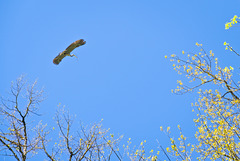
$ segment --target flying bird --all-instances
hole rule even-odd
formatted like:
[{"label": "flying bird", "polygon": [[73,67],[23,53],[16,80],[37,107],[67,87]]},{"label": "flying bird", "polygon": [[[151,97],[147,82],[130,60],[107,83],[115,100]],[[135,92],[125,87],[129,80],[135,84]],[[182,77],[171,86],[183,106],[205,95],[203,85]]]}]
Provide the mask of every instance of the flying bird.
[{"label": "flying bird", "polygon": [[68,56],[73,57],[73,56],[77,57],[73,54],[70,54],[74,49],[85,44],[87,42],[82,39],[79,40],[78,40],[74,42],[66,48],[63,52],[59,53],[59,55],[58,55],[53,59],[53,63],[57,65],[61,62],[64,57]]}]

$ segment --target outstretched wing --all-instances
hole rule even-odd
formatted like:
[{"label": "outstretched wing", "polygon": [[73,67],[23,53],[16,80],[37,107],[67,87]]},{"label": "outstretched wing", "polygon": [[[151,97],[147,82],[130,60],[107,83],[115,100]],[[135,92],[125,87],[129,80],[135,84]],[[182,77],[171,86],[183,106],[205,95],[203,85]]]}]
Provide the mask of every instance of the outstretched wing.
[{"label": "outstretched wing", "polygon": [[74,42],[66,48],[66,49],[53,59],[53,63],[57,65],[61,62],[64,57],[69,56],[73,56],[75,55],[70,55],[71,52],[76,48],[80,46],[85,44],[87,42],[82,39],[81,39],[79,40],[78,40]]}]

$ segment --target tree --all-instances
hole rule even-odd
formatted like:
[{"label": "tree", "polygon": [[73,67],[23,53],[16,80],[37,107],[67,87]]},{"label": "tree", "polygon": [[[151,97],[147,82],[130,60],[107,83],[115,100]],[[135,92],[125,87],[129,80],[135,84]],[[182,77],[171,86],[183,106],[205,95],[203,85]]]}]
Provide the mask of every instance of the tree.
[{"label": "tree", "polygon": [[58,142],[55,142],[55,146],[51,147],[51,154],[47,148],[48,141],[46,137],[49,133],[49,131],[44,132],[43,130],[39,130],[38,133],[44,152],[51,161],[62,160],[70,160],[68,161],[74,160],[78,161],[85,160],[109,160],[115,157],[115,159],[120,160],[122,157],[118,149],[118,144],[121,138],[121,137],[115,139],[113,134],[108,134],[109,130],[103,129],[101,123],[95,124],[87,128],[80,124],[80,128],[72,132],[73,118],[68,111],[64,108],[60,108],[56,115],[56,120],[57,126],[59,130],[59,137]]},{"label": "tree", "polygon": [[[39,91],[35,90],[36,81],[30,86],[26,85],[26,81],[24,81],[22,76],[17,79],[16,84],[12,83],[11,90],[11,94],[12,98],[5,99],[1,97],[1,102],[0,113],[2,118],[0,134],[1,152],[4,152],[4,155],[9,156],[13,156],[16,160],[21,161],[19,160],[25,161],[29,156],[33,156],[40,148],[41,150],[40,144],[40,140],[38,136],[33,135],[32,131],[33,128],[29,121],[31,115],[35,113],[38,109],[37,105],[43,100],[42,93],[44,92],[41,90]],[[27,91],[23,96],[22,94],[23,90]],[[25,102],[19,98],[21,97],[24,98]]]},{"label": "tree", "polygon": [[[168,153],[180,160],[204,160],[208,159],[213,160],[226,160],[233,161],[240,160],[240,98],[240,82],[233,79],[233,72],[234,68],[230,66],[228,67],[221,67],[217,57],[216,59],[211,49],[208,53],[203,49],[202,44],[196,43],[197,46],[201,48],[199,54],[181,52],[188,57],[185,59],[173,54],[170,59],[173,63],[174,70],[176,70],[179,74],[183,74],[190,80],[189,82],[195,85],[190,86],[179,80],[177,80],[178,86],[173,92],[177,94],[182,94],[190,92],[193,92],[198,89],[199,96],[198,101],[193,104],[197,113],[197,117],[194,121],[198,129],[195,134],[197,144],[191,144],[186,142],[186,138],[182,133],[180,126],[179,125],[180,132],[179,143],[170,136],[169,127],[166,132],[171,141],[171,147],[167,149]],[[239,22],[237,16],[234,16],[230,23],[226,23],[226,29]],[[228,49],[239,56],[239,55],[228,43],[224,42],[226,46],[226,50]]]},{"label": "tree", "polygon": [[[90,160],[109,160],[113,158],[120,161],[122,157],[118,150],[118,144],[121,138],[121,137],[115,139],[113,134],[109,134],[109,130],[103,129],[101,123],[93,125],[89,127],[85,127],[82,125],[76,130],[72,131],[73,120],[73,116],[70,115],[69,111],[59,107],[55,119],[57,127],[56,129],[54,127],[50,128],[45,124],[42,124],[42,121],[35,123],[33,118],[36,116],[42,116],[38,114],[39,103],[43,101],[43,90],[38,91],[36,88],[37,80],[32,85],[28,85],[22,76],[17,79],[16,83],[12,83],[11,90],[11,98],[1,98],[0,114],[2,118],[0,133],[0,148],[1,155],[3,155],[11,157],[18,161],[25,161],[39,153],[43,152],[50,161],[67,160],[71,161]],[[50,135],[58,128],[59,138],[57,139],[52,139]]]}]

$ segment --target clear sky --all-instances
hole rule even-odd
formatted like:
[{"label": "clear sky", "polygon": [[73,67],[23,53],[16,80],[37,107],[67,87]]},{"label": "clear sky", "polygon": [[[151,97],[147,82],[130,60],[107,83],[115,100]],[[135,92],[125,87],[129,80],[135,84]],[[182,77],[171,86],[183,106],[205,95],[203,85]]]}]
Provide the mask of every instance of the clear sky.
[{"label": "clear sky", "polygon": [[[181,54],[182,50],[189,52],[196,52],[200,50],[195,46],[196,42],[202,43],[206,51],[212,50],[223,65],[233,65],[237,70],[237,57],[224,49],[223,42],[227,41],[239,51],[239,28],[235,27],[225,31],[224,24],[232,18],[235,14],[240,15],[240,0],[204,0],[200,1],[192,0],[181,1],[177,0],[168,1],[158,0],[123,0],[119,1],[107,0],[94,0],[90,1],[84,0],[24,0],[20,1],[16,0],[6,1],[0,0],[0,46],[1,50],[0,57],[0,94],[5,95],[10,87],[10,83],[23,73],[31,83],[37,78],[40,87],[44,87],[46,99],[40,106],[40,110],[43,114],[42,118],[45,123],[51,124],[59,103],[69,108],[70,112],[76,115],[75,124],[80,121],[84,124],[98,122],[103,118],[103,126],[110,129],[112,134],[124,134],[123,145],[128,137],[132,138],[134,144],[138,145],[143,140],[147,140],[147,148],[157,147],[156,138],[165,148],[169,141],[165,135],[160,132],[159,127],[171,126],[174,134],[179,123],[182,127],[184,134],[188,137],[193,137],[195,129],[193,121],[194,116],[190,103],[198,99],[194,95],[188,94],[179,96],[172,94],[171,90],[177,86],[177,80],[184,79],[172,69],[172,65],[168,60],[164,59],[164,55]],[[87,43],[73,52],[79,59],[67,57],[57,66],[52,63],[53,58],[70,44],[79,39],[84,39]],[[0,160],[5,159],[1,155]]]}]

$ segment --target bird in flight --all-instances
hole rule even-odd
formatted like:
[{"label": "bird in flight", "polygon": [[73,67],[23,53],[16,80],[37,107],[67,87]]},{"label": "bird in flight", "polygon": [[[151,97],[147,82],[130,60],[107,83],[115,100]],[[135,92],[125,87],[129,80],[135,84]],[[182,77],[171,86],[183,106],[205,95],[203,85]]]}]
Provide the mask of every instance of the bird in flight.
[{"label": "bird in flight", "polygon": [[74,49],[85,44],[87,42],[82,39],[79,40],[78,40],[74,42],[70,45],[62,52],[57,55],[53,60],[53,63],[57,65],[61,62],[64,57],[68,56],[73,57],[73,56],[77,57],[73,54],[70,54]]}]

